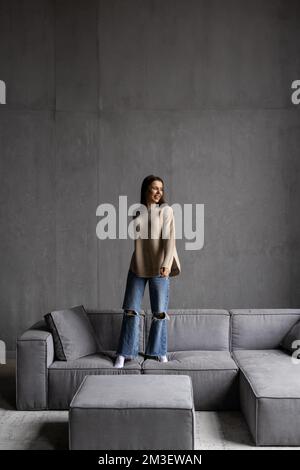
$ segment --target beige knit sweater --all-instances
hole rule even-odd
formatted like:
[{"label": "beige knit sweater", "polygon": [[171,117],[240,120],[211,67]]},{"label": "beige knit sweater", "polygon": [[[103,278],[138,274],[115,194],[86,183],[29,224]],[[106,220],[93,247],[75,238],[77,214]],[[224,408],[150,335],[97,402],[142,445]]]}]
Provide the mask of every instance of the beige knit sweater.
[{"label": "beige knit sweater", "polygon": [[165,267],[169,268],[169,277],[179,275],[181,269],[176,248],[175,233],[175,224],[173,210],[168,204],[159,206],[153,203],[149,209],[143,211],[134,219],[133,224],[134,229],[138,237],[134,241],[135,247],[130,264],[130,268],[137,276],[144,277],[151,277],[160,275],[160,268]]}]

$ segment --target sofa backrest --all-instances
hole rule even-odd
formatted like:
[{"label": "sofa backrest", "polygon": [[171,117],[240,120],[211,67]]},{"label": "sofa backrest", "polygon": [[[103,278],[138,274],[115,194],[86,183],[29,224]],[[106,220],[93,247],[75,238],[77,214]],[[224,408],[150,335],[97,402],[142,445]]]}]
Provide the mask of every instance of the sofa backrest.
[{"label": "sofa backrest", "polygon": [[[229,311],[221,309],[169,309],[168,314],[170,318],[168,322],[168,351],[206,350],[253,349],[277,349],[282,339],[289,330],[300,318],[300,309],[233,309]],[[123,314],[123,309],[106,309],[104,310],[88,310],[87,312],[96,334],[100,349],[104,351],[116,351],[122,324]],[[140,351],[145,353],[145,345],[149,335],[152,317],[151,310],[142,311],[140,325]]]},{"label": "sofa backrest", "polygon": [[295,323],[300,320],[300,309],[230,309],[231,319],[231,349],[234,350],[242,349],[246,350],[272,349],[277,349],[284,336]]},{"label": "sofa backrest", "polygon": [[[102,310],[87,310],[88,316],[95,331],[100,351],[116,351],[121,330],[123,315],[124,311],[121,309],[104,309]],[[144,335],[144,315],[142,311],[140,318],[140,352],[145,352]]]},{"label": "sofa backrest", "polygon": [[[174,309],[167,311],[170,318],[168,322],[168,351],[193,350],[229,350],[229,339],[230,317],[228,311],[219,309]],[[123,314],[123,309],[107,309],[105,310],[87,310],[88,315],[96,334],[100,350],[107,351],[116,351],[122,324]],[[140,319],[140,351],[145,353],[145,345],[149,335],[152,317],[151,311],[142,312]]]},{"label": "sofa backrest", "polygon": [[[229,350],[229,336],[230,320],[229,311],[218,309],[171,309],[167,311],[170,318],[168,322],[168,351],[217,350]],[[147,340],[149,334],[152,318],[151,311],[147,310],[145,319],[146,323],[145,333]]]}]

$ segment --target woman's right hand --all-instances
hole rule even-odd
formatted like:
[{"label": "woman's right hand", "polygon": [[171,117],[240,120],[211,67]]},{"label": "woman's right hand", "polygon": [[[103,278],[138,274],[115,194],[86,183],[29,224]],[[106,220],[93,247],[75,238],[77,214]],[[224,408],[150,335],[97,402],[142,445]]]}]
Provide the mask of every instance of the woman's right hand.
[{"label": "woman's right hand", "polygon": [[168,277],[169,275],[169,269],[166,267],[161,267],[160,269],[160,273],[161,277]]}]

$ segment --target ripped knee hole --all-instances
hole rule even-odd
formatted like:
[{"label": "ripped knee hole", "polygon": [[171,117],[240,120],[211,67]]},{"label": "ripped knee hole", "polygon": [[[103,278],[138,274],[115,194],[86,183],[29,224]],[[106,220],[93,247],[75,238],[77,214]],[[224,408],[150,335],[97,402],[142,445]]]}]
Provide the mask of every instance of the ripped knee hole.
[{"label": "ripped knee hole", "polygon": [[166,316],[165,312],[160,313],[154,314],[154,317],[157,319],[164,319]]},{"label": "ripped knee hole", "polygon": [[126,315],[129,316],[136,316],[137,314],[138,313],[132,310],[125,310]]}]

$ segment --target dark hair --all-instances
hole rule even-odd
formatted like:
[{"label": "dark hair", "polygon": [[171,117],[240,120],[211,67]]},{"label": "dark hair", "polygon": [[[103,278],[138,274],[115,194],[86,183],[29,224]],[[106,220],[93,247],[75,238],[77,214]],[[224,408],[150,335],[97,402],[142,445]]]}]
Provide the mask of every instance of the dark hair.
[{"label": "dark hair", "polygon": [[[141,190],[141,192],[140,203],[146,206],[147,206],[147,194],[149,187],[153,181],[160,181],[163,185],[163,191],[164,189],[164,184],[163,180],[159,177],[154,175],[150,175],[146,177],[145,177],[142,183]],[[159,206],[166,203],[164,196],[164,190],[162,196],[159,201],[159,203],[158,201]]]}]

